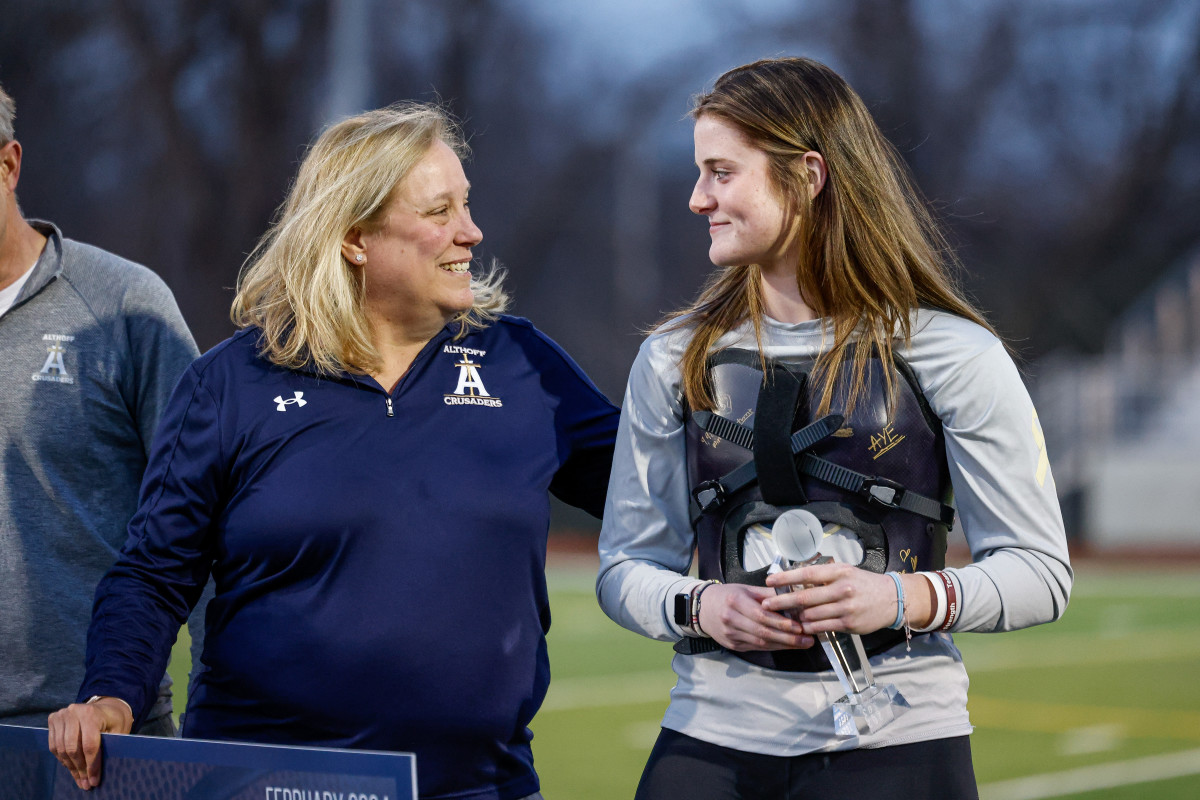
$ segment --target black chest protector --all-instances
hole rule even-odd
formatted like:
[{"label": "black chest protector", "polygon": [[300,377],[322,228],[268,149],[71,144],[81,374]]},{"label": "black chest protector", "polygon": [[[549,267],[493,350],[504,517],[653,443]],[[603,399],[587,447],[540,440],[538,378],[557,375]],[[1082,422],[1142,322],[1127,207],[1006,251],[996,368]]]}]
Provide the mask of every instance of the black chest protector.
[{"label": "black chest protector", "polygon": [[[765,382],[760,359],[756,351],[727,349],[710,356],[708,365],[718,411],[686,413],[687,462],[700,578],[764,586],[768,568],[745,570],[744,549],[747,530],[758,522],[769,525],[788,508],[804,508],[827,525],[839,525],[853,532],[864,548],[860,567],[874,572],[934,570],[944,567],[946,537],[955,513],[947,504],[951,490],[941,424],[925,400],[908,365],[896,357],[893,374],[897,388],[895,413],[888,417],[883,365],[877,357],[868,361],[868,390],[860,395],[850,416],[844,416],[845,401],[836,394],[829,416],[815,417],[821,387],[809,379],[813,360],[767,362],[772,373]],[[759,666],[790,671],[822,671],[831,668],[820,647],[803,650],[736,653]],[[869,654],[881,652],[903,640],[903,632],[886,629],[862,637]],[[713,640],[685,638],[677,648],[684,653],[720,649]],[[851,366],[846,358],[838,386],[848,386]]]}]

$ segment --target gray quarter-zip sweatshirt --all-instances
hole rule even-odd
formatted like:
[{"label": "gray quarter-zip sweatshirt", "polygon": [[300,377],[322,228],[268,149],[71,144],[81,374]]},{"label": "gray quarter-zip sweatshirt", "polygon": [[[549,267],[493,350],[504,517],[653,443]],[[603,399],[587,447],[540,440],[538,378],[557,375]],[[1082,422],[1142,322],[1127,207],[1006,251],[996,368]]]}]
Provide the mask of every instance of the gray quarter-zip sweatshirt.
[{"label": "gray quarter-zip sweatshirt", "polygon": [[[100,249],[64,238],[54,224],[30,221],[48,239],[45,248],[14,304],[0,318],[0,724],[45,726],[47,714],[73,702],[83,677],[85,637],[91,615],[94,589],[125,541],[127,524],[135,509],[146,458],[162,410],[179,376],[199,353],[169,289],[154,272]],[[152,719],[170,712],[170,679],[165,676]]]}]

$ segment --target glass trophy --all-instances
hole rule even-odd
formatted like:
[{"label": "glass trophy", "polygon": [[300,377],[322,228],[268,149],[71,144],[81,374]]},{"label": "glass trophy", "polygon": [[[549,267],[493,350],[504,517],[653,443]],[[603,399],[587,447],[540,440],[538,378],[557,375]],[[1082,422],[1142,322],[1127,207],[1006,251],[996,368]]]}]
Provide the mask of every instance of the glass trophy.
[{"label": "glass trophy", "polygon": [[[836,736],[851,737],[878,731],[910,707],[907,701],[893,684],[881,685],[875,683],[870,663],[859,635],[845,632],[824,632],[816,635],[845,693],[832,707]],[[824,535],[822,523],[811,513],[802,509],[792,509],[783,513],[772,526],[772,537],[780,554],[778,568],[784,570],[806,565],[829,563],[835,559],[818,552]],[[780,587],[777,591],[781,593],[806,587]]]}]

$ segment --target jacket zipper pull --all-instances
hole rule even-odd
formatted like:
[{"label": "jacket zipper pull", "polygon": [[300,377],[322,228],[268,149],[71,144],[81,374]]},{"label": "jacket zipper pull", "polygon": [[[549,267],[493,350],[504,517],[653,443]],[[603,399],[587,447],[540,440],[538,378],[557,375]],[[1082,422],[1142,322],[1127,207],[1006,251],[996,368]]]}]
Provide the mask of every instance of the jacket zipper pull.
[{"label": "jacket zipper pull", "polygon": [[387,412],[387,417],[394,417],[393,407],[391,398],[388,395],[385,399]]}]

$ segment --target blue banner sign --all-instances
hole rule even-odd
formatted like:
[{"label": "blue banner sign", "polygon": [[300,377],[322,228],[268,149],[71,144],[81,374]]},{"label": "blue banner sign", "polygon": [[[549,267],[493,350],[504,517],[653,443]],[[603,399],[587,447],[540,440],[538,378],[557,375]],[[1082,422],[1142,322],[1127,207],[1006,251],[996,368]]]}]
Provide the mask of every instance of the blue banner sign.
[{"label": "blue banner sign", "polygon": [[80,792],[70,774],[49,751],[47,729],[0,725],[0,800],[268,800],[417,800],[415,755],[404,753],[283,746],[106,734],[102,736],[103,767],[101,784],[87,793]]}]

